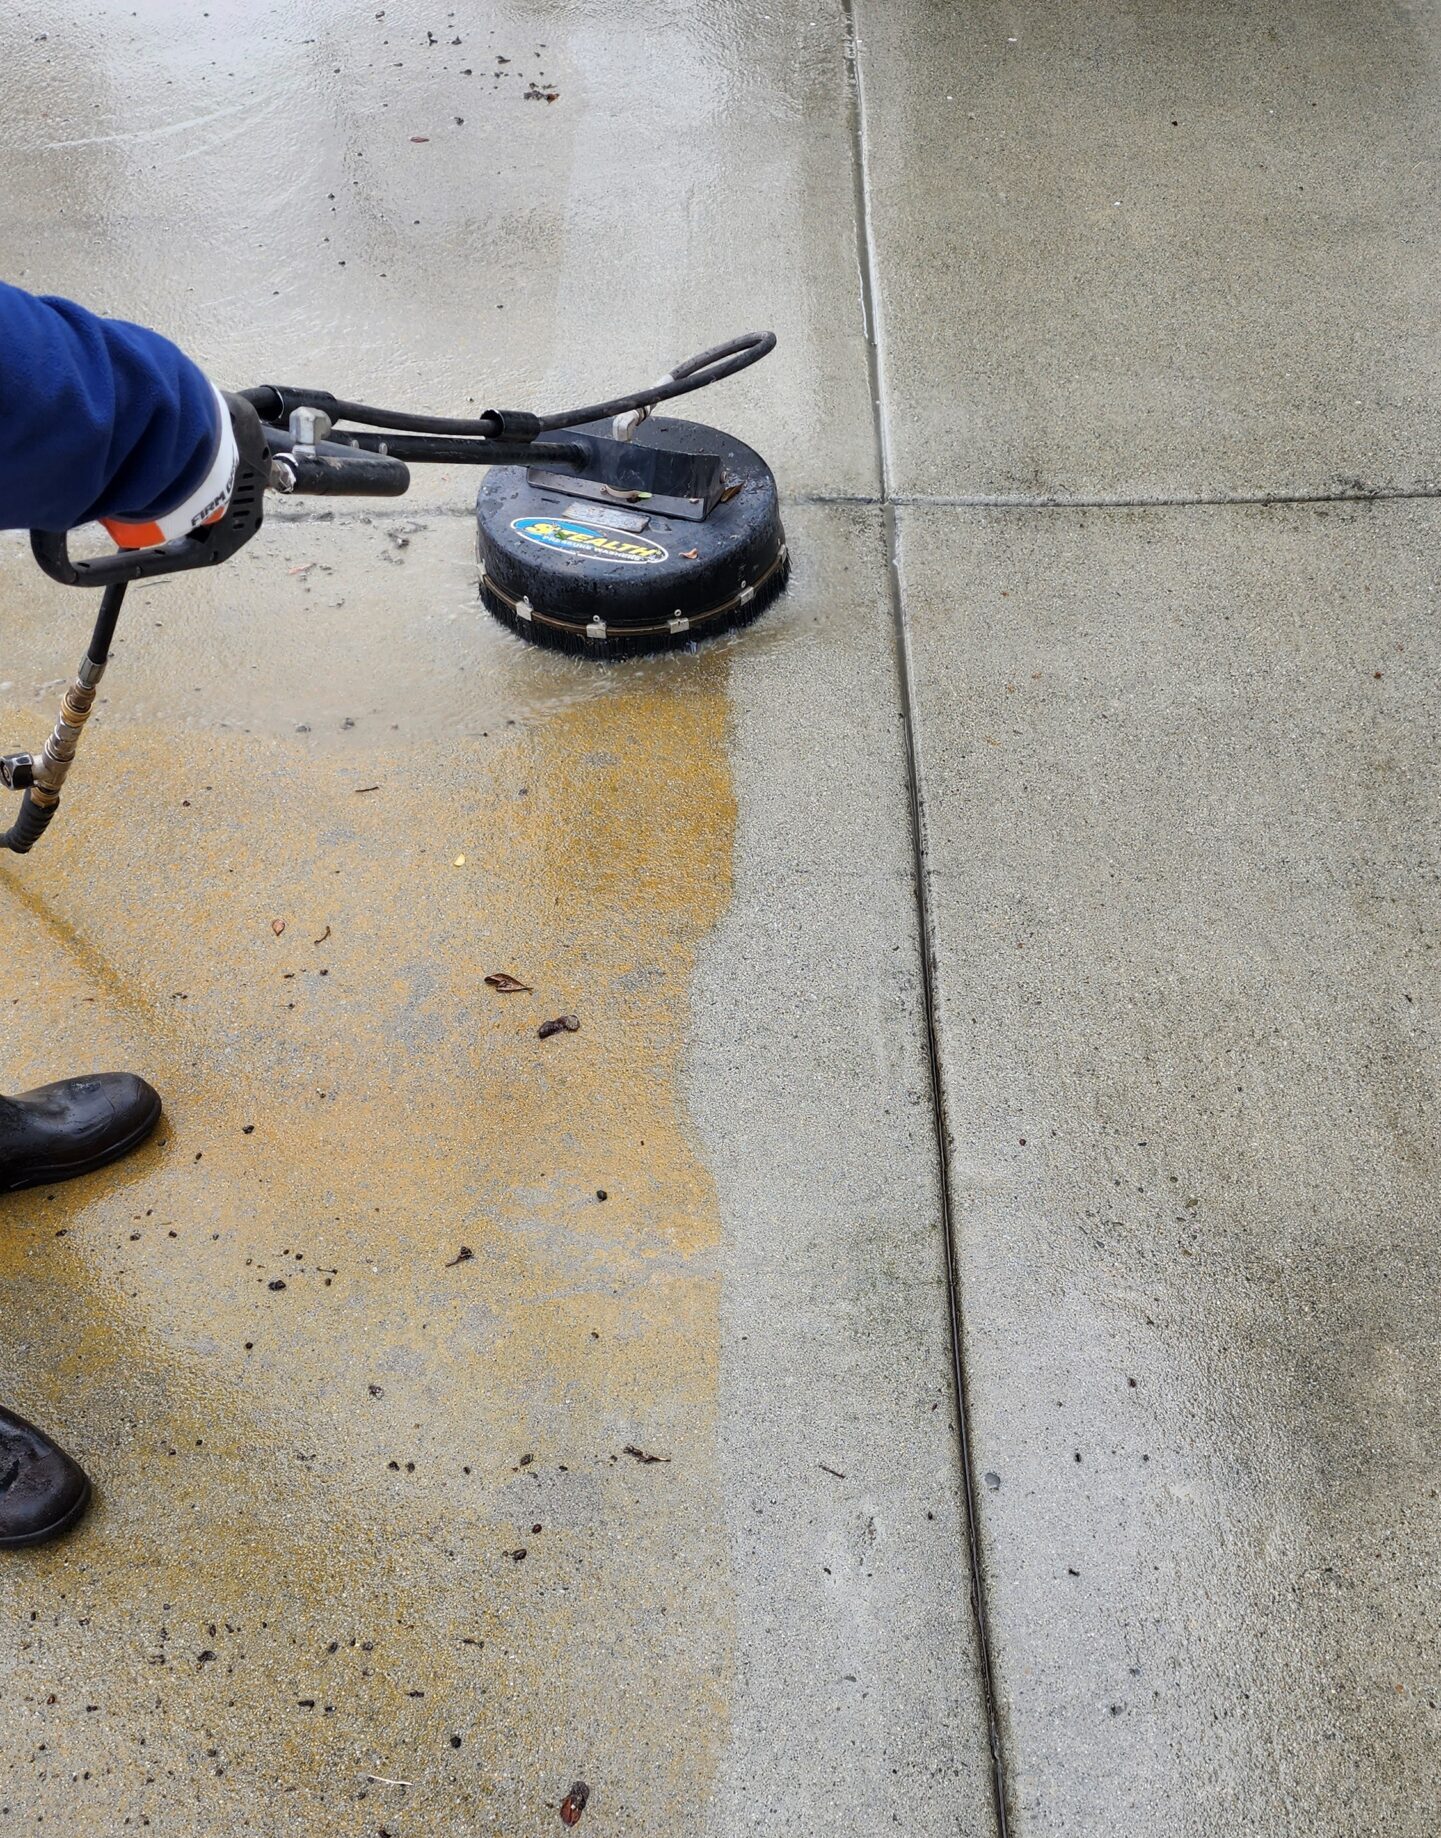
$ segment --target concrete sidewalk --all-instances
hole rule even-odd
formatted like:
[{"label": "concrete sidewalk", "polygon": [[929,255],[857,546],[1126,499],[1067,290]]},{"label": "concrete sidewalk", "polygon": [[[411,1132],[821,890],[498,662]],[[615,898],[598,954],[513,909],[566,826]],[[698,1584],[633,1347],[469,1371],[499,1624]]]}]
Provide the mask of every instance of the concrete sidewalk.
[{"label": "concrete sidewalk", "polygon": [[[1437,632],[1437,8],[1061,9],[828,0],[814,6],[215,4],[185,30],[154,0],[3,19],[3,273],[166,328],[227,384],[293,380],[440,412],[619,388],[736,329],[773,324],[780,353],[700,404],[776,463],[797,578],[754,630],[700,654],[604,670],[524,648],[478,608],[465,475],[430,474],[395,512],[282,513],[216,577],[132,592],[95,729],[53,835],[0,872],[0,932],[12,971],[3,1074],[17,1086],[103,1061],[146,1071],[168,1098],[162,1138],[107,1176],[8,1203],[0,1237],[0,1396],[64,1436],[97,1477],[98,1506],[75,1538],[0,1566],[0,1833],[448,1837],[554,1831],[571,1781],[591,1784],[583,1832],[1113,1838],[1430,1836],[1441,1784],[1437,1753]],[[3,738],[37,739],[85,618],[8,537],[0,550]],[[582,1031],[539,1043],[536,1021],[567,1010]]]}]

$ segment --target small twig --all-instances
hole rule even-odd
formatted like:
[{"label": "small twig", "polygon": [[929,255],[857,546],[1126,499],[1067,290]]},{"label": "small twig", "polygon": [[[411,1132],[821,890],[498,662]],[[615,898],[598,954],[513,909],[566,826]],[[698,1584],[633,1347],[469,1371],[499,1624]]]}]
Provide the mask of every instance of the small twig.
[{"label": "small twig", "polygon": [[836,1478],[845,1479],[846,1475],[841,1471],[835,1469],[823,1463],[818,1463],[818,1467],[824,1472],[833,1476]]},{"label": "small twig", "polygon": [[372,1774],[366,1774],[366,1780],[377,1783],[406,1788],[411,1786],[413,1782]]}]

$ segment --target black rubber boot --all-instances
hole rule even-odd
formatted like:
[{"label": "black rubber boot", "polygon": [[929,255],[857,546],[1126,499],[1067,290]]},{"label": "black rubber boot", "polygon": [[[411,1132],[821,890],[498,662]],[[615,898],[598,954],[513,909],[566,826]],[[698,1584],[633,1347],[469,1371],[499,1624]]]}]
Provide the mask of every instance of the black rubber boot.
[{"label": "black rubber boot", "polygon": [[0,1406],[0,1549],[35,1545],[62,1534],[82,1516],[90,1497],[91,1485],[85,1473],[74,1460],[40,1431],[18,1416]]},{"label": "black rubber boot", "polygon": [[149,1136],[161,1116],[161,1101],[154,1089],[136,1075],[115,1073],[61,1081],[11,1098],[0,1098],[0,1193],[55,1183],[92,1172],[129,1153]]}]

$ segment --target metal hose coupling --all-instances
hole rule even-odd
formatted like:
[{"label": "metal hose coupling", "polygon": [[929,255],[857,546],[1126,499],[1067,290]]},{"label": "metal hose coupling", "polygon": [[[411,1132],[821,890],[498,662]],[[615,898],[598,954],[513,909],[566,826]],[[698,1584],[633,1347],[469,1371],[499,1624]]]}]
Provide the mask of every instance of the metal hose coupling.
[{"label": "metal hose coupling", "polygon": [[21,807],[15,824],[0,836],[0,847],[15,853],[27,854],[44,833],[59,806],[61,789],[75,757],[80,736],[95,704],[99,675],[88,657],[64,696],[56,723],[37,760],[24,755],[10,756],[4,762],[3,780],[13,788],[25,790]]},{"label": "metal hose coupling", "polygon": [[106,589],[87,653],[64,696],[56,723],[38,758],[21,752],[0,757],[0,784],[23,793],[21,809],[14,824],[0,836],[0,848],[24,855],[44,834],[59,805],[61,793],[85,725],[93,710],[125,590],[123,582]]},{"label": "metal hose coupling", "polygon": [[94,706],[97,693],[99,673],[87,658],[65,694],[58,719],[35,765],[32,789],[56,802],[74,759],[81,734]]}]

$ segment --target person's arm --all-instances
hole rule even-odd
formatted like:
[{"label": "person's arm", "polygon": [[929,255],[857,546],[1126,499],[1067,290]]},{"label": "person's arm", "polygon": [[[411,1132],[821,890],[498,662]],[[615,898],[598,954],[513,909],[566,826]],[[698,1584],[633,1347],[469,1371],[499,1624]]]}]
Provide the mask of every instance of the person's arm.
[{"label": "person's arm", "polygon": [[65,299],[34,296],[0,282],[0,527],[62,531],[102,519],[116,541],[127,548],[158,542],[217,519],[224,511],[235,475],[236,445],[229,412],[220,394],[193,362],[160,334],[123,321],[102,318]]}]

